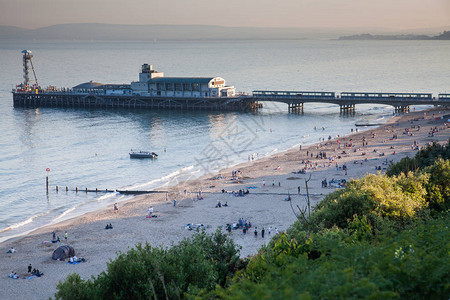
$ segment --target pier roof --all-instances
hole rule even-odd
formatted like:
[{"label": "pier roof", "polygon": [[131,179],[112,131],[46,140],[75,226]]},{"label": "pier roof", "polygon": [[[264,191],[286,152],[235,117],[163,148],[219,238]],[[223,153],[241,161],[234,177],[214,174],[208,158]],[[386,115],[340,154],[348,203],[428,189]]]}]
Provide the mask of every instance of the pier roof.
[{"label": "pier roof", "polygon": [[101,83],[96,82],[92,81],[88,81],[90,82],[83,83],[73,87],[73,89],[91,89],[96,87],[104,85]]},{"label": "pier roof", "polygon": [[148,82],[155,83],[208,83],[216,77],[156,77],[158,78],[153,78]]}]

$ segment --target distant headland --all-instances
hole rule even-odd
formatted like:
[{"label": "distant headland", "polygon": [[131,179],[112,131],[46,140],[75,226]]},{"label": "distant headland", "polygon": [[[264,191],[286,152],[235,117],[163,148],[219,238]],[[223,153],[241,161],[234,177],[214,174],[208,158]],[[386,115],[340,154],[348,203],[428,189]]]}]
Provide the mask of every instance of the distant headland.
[{"label": "distant headland", "polygon": [[[0,25],[0,40],[43,41],[49,40],[72,41],[164,41],[172,40],[179,41],[218,40],[299,40],[309,39],[320,40],[367,40],[379,39],[392,40],[396,39],[411,40],[450,39],[450,31],[445,27],[416,29],[414,35],[407,34],[403,31],[393,31],[388,29],[372,28],[299,28],[292,27],[286,28],[270,27],[233,27],[206,25],[134,25],[91,23],[76,23],[72,24],[58,24],[34,29],[30,29],[12,26]],[[371,32],[371,34],[356,35],[361,32]],[[432,36],[443,31],[445,32],[437,36]]]},{"label": "distant headland", "polygon": [[445,31],[440,34],[435,36],[423,35],[412,34],[390,35],[374,35],[366,33],[367,34],[352,35],[339,37],[339,40],[450,40],[450,31]]}]

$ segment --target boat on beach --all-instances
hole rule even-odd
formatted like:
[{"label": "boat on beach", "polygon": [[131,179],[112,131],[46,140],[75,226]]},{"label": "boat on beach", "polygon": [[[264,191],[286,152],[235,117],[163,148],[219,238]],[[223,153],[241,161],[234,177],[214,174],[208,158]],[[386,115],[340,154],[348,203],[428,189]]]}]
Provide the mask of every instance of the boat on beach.
[{"label": "boat on beach", "polygon": [[129,154],[131,159],[132,158],[149,158],[153,159],[157,157],[158,155],[156,153],[147,151],[133,151],[133,149]]}]

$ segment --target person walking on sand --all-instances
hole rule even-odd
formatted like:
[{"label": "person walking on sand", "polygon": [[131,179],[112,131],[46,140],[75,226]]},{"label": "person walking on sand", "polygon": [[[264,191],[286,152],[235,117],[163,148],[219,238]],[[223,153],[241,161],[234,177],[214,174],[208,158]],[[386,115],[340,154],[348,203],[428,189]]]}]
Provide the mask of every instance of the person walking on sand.
[{"label": "person walking on sand", "polygon": [[265,231],[264,226],[261,231],[261,237],[264,238]]},{"label": "person walking on sand", "polygon": [[65,240],[66,244],[68,239],[68,234],[66,230],[65,232],[64,236]]},{"label": "person walking on sand", "polygon": [[255,238],[257,238],[258,232],[257,231],[257,227],[255,227],[254,234]]},{"label": "person walking on sand", "polygon": [[117,201],[114,205],[114,213],[118,213],[118,206]]},{"label": "person walking on sand", "polygon": [[174,198],[173,203],[174,208],[176,205],[176,198]]},{"label": "person walking on sand", "polygon": [[32,269],[32,265],[30,263],[28,266],[28,273],[31,273]]},{"label": "person walking on sand", "polygon": [[271,232],[272,227],[270,225],[268,229],[268,233],[270,236]]}]

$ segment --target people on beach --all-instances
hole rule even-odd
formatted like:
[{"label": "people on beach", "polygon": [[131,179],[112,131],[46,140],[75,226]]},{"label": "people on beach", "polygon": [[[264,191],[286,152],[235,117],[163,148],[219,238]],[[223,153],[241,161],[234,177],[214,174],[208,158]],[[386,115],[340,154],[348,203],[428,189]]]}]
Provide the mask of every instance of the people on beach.
[{"label": "people on beach", "polygon": [[28,273],[31,273],[32,271],[32,266],[30,263],[28,266]]},{"label": "people on beach", "polygon": [[265,232],[264,226],[261,231],[261,237],[264,238]]},{"label": "people on beach", "polygon": [[176,198],[174,198],[173,201],[173,205],[175,208],[176,205],[176,201],[177,203]]},{"label": "people on beach", "polygon": [[8,253],[13,253],[17,251],[13,248],[15,247],[11,247],[7,252]]},{"label": "people on beach", "polygon": [[117,202],[115,203],[114,204],[114,213],[118,213],[118,206]]},{"label": "people on beach", "polygon": [[68,239],[68,234],[66,230],[65,232],[64,236],[65,240],[66,244]]}]

